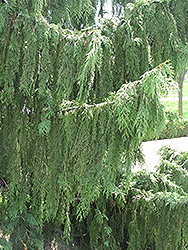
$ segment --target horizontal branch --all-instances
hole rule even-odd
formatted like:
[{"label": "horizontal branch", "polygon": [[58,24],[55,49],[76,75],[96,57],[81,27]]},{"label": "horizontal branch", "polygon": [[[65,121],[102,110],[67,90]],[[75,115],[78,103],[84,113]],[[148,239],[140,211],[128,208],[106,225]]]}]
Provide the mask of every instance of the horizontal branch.
[{"label": "horizontal branch", "polygon": [[115,103],[115,100],[111,102],[105,102],[97,104],[93,103],[95,104],[87,105],[89,104],[85,104],[78,106],[74,106],[66,108],[61,109],[62,112],[70,111],[73,110],[78,109],[83,107],[84,108],[87,110],[89,108],[98,107],[102,107],[109,104],[111,105],[111,104]]}]

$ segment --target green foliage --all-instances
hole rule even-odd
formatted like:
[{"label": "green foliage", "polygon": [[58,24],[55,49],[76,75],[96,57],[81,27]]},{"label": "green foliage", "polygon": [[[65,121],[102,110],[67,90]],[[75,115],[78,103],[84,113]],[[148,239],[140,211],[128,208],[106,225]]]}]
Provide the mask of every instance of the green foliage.
[{"label": "green foliage", "polygon": [[[187,66],[188,55],[187,38],[188,25],[187,24],[187,0],[160,0],[162,1],[147,0],[125,1],[113,0],[114,4],[120,6],[119,9],[123,8],[126,18],[128,12],[128,20],[139,20],[139,24],[140,28],[142,27],[143,31],[147,37],[147,41],[150,48],[149,53],[151,66],[154,67],[166,60],[171,60],[173,66],[177,77],[182,73],[182,69]],[[121,10],[116,12],[119,13],[121,14]],[[134,24],[133,27],[137,27]]]},{"label": "green foliage", "polygon": [[[186,248],[187,244],[187,237],[185,232],[187,232],[187,220],[186,216],[187,210],[187,189],[185,186],[187,175],[186,166],[187,158],[187,154],[182,152],[180,156],[170,149],[168,149],[168,155],[166,149],[163,152],[161,164],[157,173],[137,172],[133,178],[132,186],[129,192],[132,194],[132,199],[130,202],[130,208],[129,212],[131,215],[131,220],[129,226],[130,233],[129,236],[129,245],[127,249],[175,249]],[[170,158],[171,163],[164,159]]]},{"label": "green foliage", "polygon": [[149,69],[148,60],[148,47],[147,40],[142,18],[139,19],[132,15],[129,20],[127,17],[121,19],[121,21],[117,27],[115,34],[115,55],[114,67],[116,79],[119,84],[117,87],[118,88],[126,81],[133,81],[139,79],[140,75],[147,71]]},{"label": "green foliage", "polygon": [[[98,26],[86,27],[80,30],[81,26],[92,22],[93,9],[97,5],[97,1],[34,1],[9,1],[9,4],[0,4],[0,76],[0,141],[1,145],[0,162],[0,173],[9,186],[2,194],[1,208],[1,230],[5,231],[4,235],[11,235],[9,245],[13,244],[13,249],[22,249],[21,239],[29,249],[38,249],[49,248],[51,239],[70,241],[77,231],[81,236],[81,240],[87,244],[90,249],[121,249],[126,241],[130,242],[129,250],[143,248],[148,245],[142,235],[145,217],[149,222],[151,207],[156,206],[155,214],[164,213],[163,220],[167,217],[165,201],[177,199],[178,204],[183,204],[179,193],[174,194],[172,189],[163,194],[164,189],[159,187],[155,193],[135,190],[138,188],[133,184],[131,169],[135,161],[141,159],[140,145],[144,138],[159,134],[164,124],[164,109],[159,100],[161,92],[165,93],[174,84],[172,68],[168,62],[162,62],[170,59],[168,55],[157,60],[152,48],[149,56],[148,49],[149,40],[143,15],[136,11],[139,4],[127,11],[127,16],[120,21],[106,20]],[[148,239],[150,245],[159,240],[158,249],[164,249],[160,244],[163,235],[148,222],[155,235]],[[174,31],[173,18],[170,16],[168,25],[170,32]],[[142,204],[146,209],[143,218],[139,216]],[[155,68],[150,64],[148,56],[153,57]],[[151,203],[150,210],[145,207],[149,199]],[[151,13],[155,8],[154,2],[151,2]],[[158,227],[162,221],[156,219]],[[171,226],[166,221],[165,227]],[[187,238],[186,229],[183,233]],[[2,238],[2,245],[6,243]],[[140,218],[142,222],[138,227]],[[161,176],[157,181],[161,182]]]},{"label": "green foliage", "polygon": [[[85,0],[80,0],[76,1],[66,0],[61,1],[55,0],[45,0],[46,4],[44,5],[43,6],[42,12],[43,14],[47,19],[50,23],[61,24],[63,28],[75,29],[80,29],[86,26],[86,25],[90,25],[94,23],[94,20],[96,12],[98,1],[98,0],[91,1]],[[102,1],[102,5],[101,8],[102,10],[104,4]]]},{"label": "green foliage", "polygon": [[[181,40],[185,45],[187,42],[187,36],[184,34],[187,34],[188,30],[188,26],[187,19],[188,8],[186,0],[181,0],[183,1],[177,0],[171,0],[169,5],[171,12],[175,18],[177,24],[178,34],[181,39]],[[182,16],[181,17],[181,18],[178,17]]]},{"label": "green foliage", "polygon": [[184,119],[181,117],[179,117],[177,113],[172,113],[168,112],[166,115],[167,120],[166,121],[165,127],[159,138],[161,139],[170,138],[175,138],[179,137],[188,136],[188,121]]},{"label": "green foliage", "polygon": [[166,121],[164,126],[161,132],[157,138],[153,133],[150,137],[145,137],[144,141],[159,139],[165,139],[176,138],[181,137],[188,136],[188,122],[187,120],[182,118],[183,117],[179,117],[177,113],[167,112],[165,114]]},{"label": "green foliage", "polygon": [[163,160],[160,167],[160,171],[161,173],[165,172],[167,174],[171,175],[173,181],[175,181],[187,194],[188,190],[188,177],[187,168],[188,170],[187,152],[179,152],[172,149],[168,147],[163,147],[159,152],[162,159]]},{"label": "green foliage", "polygon": [[187,153],[181,152],[177,152],[169,148],[165,148],[161,150],[161,163],[156,173],[151,173],[144,171],[140,171],[133,174],[128,193],[124,193],[124,197],[127,202],[122,206],[119,194],[124,186],[124,178],[125,172],[120,168],[116,174],[117,178],[116,183],[119,188],[118,195],[114,195],[110,197],[106,197],[105,193],[101,192],[99,198],[91,204],[89,213],[83,221],[75,223],[76,217],[76,212],[75,208],[72,210],[71,219],[73,226],[73,231],[75,236],[80,236],[81,245],[81,249],[171,249],[186,249],[188,244],[187,231],[188,227],[187,214],[187,204],[188,200],[187,191]]},{"label": "green foliage", "polygon": [[11,242],[6,242],[8,241],[4,238],[0,238],[0,249],[11,250],[13,249],[12,246]]}]

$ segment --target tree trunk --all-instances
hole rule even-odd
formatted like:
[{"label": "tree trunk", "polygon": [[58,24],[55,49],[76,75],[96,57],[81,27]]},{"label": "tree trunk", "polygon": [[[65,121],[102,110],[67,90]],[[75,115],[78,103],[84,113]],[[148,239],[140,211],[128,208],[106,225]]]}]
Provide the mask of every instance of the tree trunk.
[{"label": "tree trunk", "polygon": [[183,116],[183,83],[186,72],[186,69],[184,68],[177,78],[178,85],[179,89],[178,94],[178,110],[179,116]]}]

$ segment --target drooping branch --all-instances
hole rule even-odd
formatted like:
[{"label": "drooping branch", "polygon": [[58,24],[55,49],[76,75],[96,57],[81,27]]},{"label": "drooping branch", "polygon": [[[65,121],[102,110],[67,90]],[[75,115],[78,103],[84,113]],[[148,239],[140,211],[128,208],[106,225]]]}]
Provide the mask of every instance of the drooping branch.
[{"label": "drooping branch", "polygon": [[[109,105],[113,105],[119,101],[119,95],[118,93],[121,92],[123,96],[125,103],[127,98],[129,98],[128,93],[130,93],[130,91],[134,90],[136,86],[140,85],[141,89],[144,91],[149,91],[148,86],[144,83],[150,81],[149,85],[148,83],[147,83],[150,87],[157,88],[161,93],[165,93],[166,94],[168,90],[168,88],[173,88],[177,87],[173,79],[173,71],[171,65],[169,61],[165,61],[150,71],[149,71],[145,73],[141,76],[140,80],[132,82],[122,85],[122,86],[116,94],[113,95],[113,101],[109,100],[101,103],[87,104],[86,103],[82,104],[77,103],[77,105],[74,104],[77,102],[72,102],[64,100],[59,109],[62,112],[67,112],[78,109],[84,109],[86,110],[90,108],[98,108]],[[151,88],[151,92],[153,91]],[[153,84],[150,83],[153,82]],[[72,104],[73,106],[70,105]]]},{"label": "drooping branch", "polygon": [[86,110],[90,108],[99,108],[104,106],[111,105],[115,103],[115,99],[114,101],[105,102],[97,104],[93,103],[95,104],[85,104],[77,106],[73,106],[66,108],[60,108],[60,111],[65,112],[71,111],[76,109],[80,109],[84,108]]}]

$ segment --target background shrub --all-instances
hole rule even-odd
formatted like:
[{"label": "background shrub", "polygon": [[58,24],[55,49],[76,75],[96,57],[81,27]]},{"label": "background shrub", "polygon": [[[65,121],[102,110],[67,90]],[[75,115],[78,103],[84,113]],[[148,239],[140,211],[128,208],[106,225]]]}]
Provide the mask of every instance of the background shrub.
[{"label": "background shrub", "polygon": [[145,138],[145,141],[153,140],[158,139],[165,139],[176,138],[181,137],[188,136],[188,120],[178,116],[178,113],[169,111],[165,113],[166,117],[166,122],[164,127],[160,135],[157,137],[154,135],[149,136],[151,137]]}]

